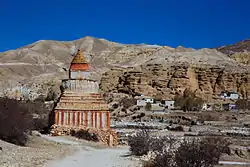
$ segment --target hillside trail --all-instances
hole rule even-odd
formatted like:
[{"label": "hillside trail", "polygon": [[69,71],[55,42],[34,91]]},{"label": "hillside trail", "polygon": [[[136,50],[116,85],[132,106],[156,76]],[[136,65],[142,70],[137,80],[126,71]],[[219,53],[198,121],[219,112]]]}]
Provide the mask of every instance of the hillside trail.
[{"label": "hillside trail", "polygon": [[79,142],[69,140],[64,138],[52,137],[46,136],[47,139],[50,140],[61,143],[75,145],[79,146],[79,151],[72,155],[61,159],[49,162],[46,166],[49,167],[89,167],[87,166],[96,167],[140,167],[140,165],[138,161],[132,160],[127,156],[130,150],[126,147],[103,148],[96,148],[89,146],[83,145]]}]

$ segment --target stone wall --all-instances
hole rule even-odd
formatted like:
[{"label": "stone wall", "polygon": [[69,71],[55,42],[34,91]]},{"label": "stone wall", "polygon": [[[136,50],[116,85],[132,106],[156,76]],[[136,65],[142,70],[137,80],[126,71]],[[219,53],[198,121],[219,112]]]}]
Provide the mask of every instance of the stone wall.
[{"label": "stone wall", "polygon": [[88,93],[98,93],[99,91],[99,86],[97,81],[87,80],[63,80],[62,85],[65,91],[72,91]]}]

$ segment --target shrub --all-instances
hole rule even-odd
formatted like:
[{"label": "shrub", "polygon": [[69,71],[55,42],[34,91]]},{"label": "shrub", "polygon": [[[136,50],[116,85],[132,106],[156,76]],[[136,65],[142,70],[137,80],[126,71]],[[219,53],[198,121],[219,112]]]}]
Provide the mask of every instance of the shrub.
[{"label": "shrub", "polygon": [[152,107],[151,103],[146,103],[145,108],[146,111],[150,111],[152,108]]},{"label": "shrub", "polygon": [[113,109],[116,109],[120,106],[116,103],[114,103],[112,106]]},{"label": "shrub", "polygon": [[141,113],[136,117],[140,119],[141,118],[145,116],[147,114],[143,113]]},{"label": "shrub", "polygon": [[154,164],[150,161],[144,161],[142,164],[143,167],[153,167]]},{"label": "shrub", "polygon": [[43,101],[35,100],[37,101],[18,101],[16,102],[23,106],[30,115],[32,115],[33,118],[30,120],[32,120],[32,124],[31,128],[32,130],[36,130],[41,131],[45,129],[43,128],[47,128],[50,124],[49,115],[51,112],[54,104],[52,102],[52,106],[48,107],[45,105]]},{"label": "shrub", "polygon": [[246,109],[250,110],[250,102],[244,99],[238,99],[235,104],[236,104],[236,108],[239,109],[244,110],[248,110]]},{"label": "shrub", "polygon": [[166,149],[166,147],[171,148],[172,148],[174,144],[177,140],[174,139],[174,138],[167,136],[163,136],[161,137],[151,137],[150,140],[150,150],[154,152],[161,153],[165,150],[163,149]]},{"label": "shrub", "polygon": [[173,148],[167,149],[162,152],[158,153],[152,163],[151,167],[211,167],[217,164],[222,153],[228,153],[229,149],[228,147],[229,143],[224,140],[226,139],[215,137],[216,138],[208,137],[201,140],[194,139],[189,141],[190,140],[185,139],[180,145],[177,149]]},{"label": "shrub", "polygon": [[24,146],[26,144],[27,140],[27,133],[32,127],[32,117],[27,108],[18,101],[13,99],[4,98],[0,98],[0,139],[15,144]]},{"label": "shrub", "polygon": [[224,144],[223,144],[221,139],[217,138],[206,138],[200,141],[194,140],[190,142],[186,140],[183,142],[177,150],[175,154],[175,160],[177,167],[183,166],[188,167],[212,167],[217,164],[218,164],[220,156],[224,151]]},{"label": "shrub", "polygon": [[173,131],[178,131],[183,132],[184,130],[183,126],[182,126],[178,125],[180,126],[168,127],[167,128],[168,130]]},{"label": "shrub", "polygon": [[153,161],[152,163],[151,161],[151,166],[149,167],[176,167],[173,161],[174,160],[173,158],[173,154],[172,154],[169,152],[163,152],[165,153],[157,154],[157,155]]},{"label": "shrub", "polygon": [[70,134],[71,136],[75,136],[76,132],[75,130],[70,130]]},{"label": "shrub", "polygon": [[48,91],[47,95],[45,99],[45,101],[55,101],[57,98],[57,94],[51,87]]},{"label": "shrub", "polygon": [[133,155],[139,156],[147,154],[150,149],[150,138],[149,134],[147,130],[142,130],[138,132],[135,135],[131,136],[128,137],[128,145],[130,146],[130,150]]},{"label": "shrub", "polygon": [[49,115],[52,108],[46,107],[46,106],[43,101],[35,100],[37,101],[20,101],[13,99],[9,99],[5,97],[6,98],[0,98],[0,139],[19,145],[25,145],[25,144],[27,140],[27,135],[25,134],[31,130],[35,130],[44,131],[48,126],[49,128]]},{"label": "shrub", "polygon": [[216,147],[216,150],[217,148],[219,152],[227,154],[231,154],[230,153],[229,145],[231,144],[228,139],[220,137],[204,137],[206,138],[202,139],[200,143],[202,144],[200,145],[209,145],[215,147]]},{"label": "shrub", "polygon": [[87,130],[80,129],[82,130],[76,131],[72,130],[70,133],[71,135],[80,139],[84,139],[85,140],[98,142],[99,141],[98,137],[95,133],[91,133]]},{"label": "shrub", "polygon": [[123,97],[125,98],[122,98],[120,102],[122,106],[126,109],[127,109],[135,105],[136,104],[136,100],[133,98]]},{"label": "shrub", "polygon": [[211,167],[217,164],[222,153],[230,154],[229,145],[230,144],[225,138],[217,137],[206,137],[202,139],[189,139],[191,140],[186,139],[182,142],[180,142],[174,138],[165,136],[156,138],[150,136],[148,131],[144,130],[138,132],[133,136],[129,136],[128,143],[130,147],[130,150],[133,155],[141,156],[146,154],[150,151],[152,151],[156,154],[155,158],[149,161],[144,163],[144,167]]},{"label": "shrub", "polygon": [[160,153],[167,147],[172,148],[172,147],[176,141],[174,138],[166,136],[158,137],[151,137],[149,134],[148,130],[143,129],[135,134],[134,136],[129,136],[128,141],[128,145],[130,146],[130,150],[133,155],[135,155],[139,156],[147,154],[150,151]]},{"label": "shrub", "polygon": [[42,118],[33,118],[32,123],[32,128],[30,129],[40,131],[42,134],[42,130],[43,132],[45,128],[48,128],[48,122],[46,118],[46,120]]},{"label": "shrub", "polygon": [[202,106],[204,102],[201,98],[196,96],[195,92],[192,91],[188,89],[186,89],[183,93],[183,95],[181,96],[179,95],[175,96],[175,105],[176,107],[180,107],[183,111],[197,111],[201,110]]}]

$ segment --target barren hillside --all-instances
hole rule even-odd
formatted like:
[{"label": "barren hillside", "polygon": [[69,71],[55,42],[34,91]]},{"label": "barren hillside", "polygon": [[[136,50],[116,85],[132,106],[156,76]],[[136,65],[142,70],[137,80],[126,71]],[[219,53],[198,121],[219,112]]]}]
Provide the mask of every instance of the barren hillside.
[{"label": "barren hillside", "polygon": [[233,59],[241,63],[250,65],[250,39],[246,39],[248,40],[243,40],[234,44],[230,45],[227,45],[222,47],[216,48],[220,51],[225,54],[226,54]]},{"label": "barren hillside", "polygon": [[[100,80],[103,73],[115,68],[126,70],[131,69],[136,69],[140,71],[142,66],[151,66],[157,64],[164,67],[186,64],[190,64],[195,67],[204,67],[202,68],[213,67],[220,68],[229,73],[243,73],[249,82],[249,78],[247,74],[250,70],[249,66],[238,62],[215,49],[203,49],[197,50],[189,48],[185,48],[181,47],[173,48],[167,46],[149,45],[142,44],[134,45],[130,45],[111,42],[103,39],[99,39],[91,37],[85,37],[74,41],[61,42],[57,41],[47,41],[43,40],[17,49],[1,53],[0,54],[0,81],[1,93],[5,92],[9,88],[16,92],[20,92],[20,87],[26,87],[25,91],[34,93],[39,92],[38,94],[44,94],[48,93],[48,87],[53,86],[57,89],[61,78],[66,78],[68,73],[68,68],[72,58],[72,54],[79,48],[82,48],[86,57],[90,64],[90,68],[93,78]],[[162,79],[160,74],[158,80]],[[112,82],[111,78],[108,82]]]}]

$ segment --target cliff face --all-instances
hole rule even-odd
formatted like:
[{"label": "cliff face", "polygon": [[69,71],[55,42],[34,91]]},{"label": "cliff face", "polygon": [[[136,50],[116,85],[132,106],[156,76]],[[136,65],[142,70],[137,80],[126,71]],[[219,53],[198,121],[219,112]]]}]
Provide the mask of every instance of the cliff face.
[{"label": "cliff face", "polygon": [[195,91],[206,99],[210,101],[217,98],[219,93],[224,90],[238,92],[244,98],[250,95],[250,72],[237,73],[237,71],[233,72],[228,72],[221,68],[213,66],[207,67],[197,67],[189,65],[182,65],[164,66],[161,64],[148,64],[140,67],[141,68],[136,68],[124,70],[118,69],[114,69],[108,72],[104,73],[102,78],[100,84],[101,89],[106,92],[123,93],[127,93],[132,95],[141,94],[152,96],[160,96],[165,99],[169,99],[173,98],[177,94],[182,93],[187,87]]}]

